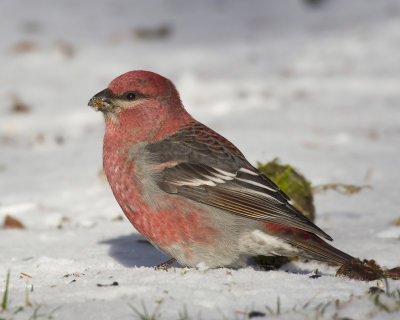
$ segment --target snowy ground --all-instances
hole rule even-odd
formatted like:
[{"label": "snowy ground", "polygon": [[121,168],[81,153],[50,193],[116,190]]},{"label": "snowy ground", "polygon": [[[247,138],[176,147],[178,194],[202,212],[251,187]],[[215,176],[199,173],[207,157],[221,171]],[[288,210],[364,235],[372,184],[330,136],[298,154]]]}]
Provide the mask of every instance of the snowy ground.
[{"label": "snowy ground", "polygon": [[[268,161],[276,157],[299,168],[314,184],[336,182],[373,185],[373,189],[348,197],[331,192],[316,196],[317,224],[335,238],[334,245],[355,256],[375,259],[383,266],[394,267],[400,264],[400,227],[390,223],[400,216],[400,174],[398,169],[400,150],[400,1],[390,0],[329,0],[313,9],[300,0],[280,1],[157,1],[28,1],[2,0],[0,7],[0,64],[0,222],[8,215],[18,218],[27,228],[23,230],[0,229],[0,300],[3,295],[7,270],[11,270],[7,313],[0,313],[0,319],[138,319],[131,306],[143,313],[145,308],[161,319],[247,319],[251,310],[276,315],[279,300],[279,319],[326,319],[346,317],[353,319],[399,319],[400,311],[386,312],[368,296],[367,290],[377,282],[360,282],[334,277],[335,269],[322,264],[299,262],[284,266],[278,271],[267,272],[253,269],[186,270],[178,266],[168,271],[154,271],[152,267],[166,258],[143,241],[121,213],[104,178],[100,174],[103,119],[86,105],[90,97],[104,88],[115,77],[129,70],[146,69],[165,75],[174,81],[188,110],[197,118],[233,141],[251,161]],[[13,112],[15,104],[26,104],[28,112]],[[396,309],[394,300],[383,296],[390,311]],[[389,292],[400,288],[400,282],[389,281]],[[309,278],[316,267],[323,275],[317,279]],[[31,306],[25,307],[26,287]],[[97,286],[117,282],[118,286]]]}]

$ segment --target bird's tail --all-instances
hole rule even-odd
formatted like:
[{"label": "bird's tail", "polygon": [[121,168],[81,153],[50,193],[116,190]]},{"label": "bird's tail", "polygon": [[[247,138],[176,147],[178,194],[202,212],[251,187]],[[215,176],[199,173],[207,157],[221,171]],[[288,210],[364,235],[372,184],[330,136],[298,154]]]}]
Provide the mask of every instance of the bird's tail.
[{"label": "bird's tail", "polygon": [[349,261],[353,257],[342,251],[332,246],[313,234],[309,239],[287,239],[287,242],[296,247],[303,250],[303,255],[308,258],[330,263],[338,265],[342,265]]},{"label": "bird's tail", "polygon": [[301,229],[263,222],[266,233],[277,236],[285,239],[286,242],[302,251],[299,255],[300,256],[325,262],[342,265],[349,261],[353,257],[337,249],[329,244],[313,233]]}]

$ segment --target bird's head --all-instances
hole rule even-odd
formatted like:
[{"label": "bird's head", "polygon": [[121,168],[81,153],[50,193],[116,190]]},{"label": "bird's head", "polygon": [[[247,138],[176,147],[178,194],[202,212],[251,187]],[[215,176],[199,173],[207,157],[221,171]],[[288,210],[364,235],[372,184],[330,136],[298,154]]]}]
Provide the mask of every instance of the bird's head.
[{"label": "bird's head", "polygon": [[88,105],[96,110],[105,113],[106,121],[110,120],[118,123],[122,120],[130,119],[136,122],[151,120],[155,118],[163,119],[168,114],[174,114],[184,111],[179,95],[175,87],[171,81],[153,72],[139,70],[128,72],[118,77],[111,82],[108,87],[95,95],[90,100]]}]

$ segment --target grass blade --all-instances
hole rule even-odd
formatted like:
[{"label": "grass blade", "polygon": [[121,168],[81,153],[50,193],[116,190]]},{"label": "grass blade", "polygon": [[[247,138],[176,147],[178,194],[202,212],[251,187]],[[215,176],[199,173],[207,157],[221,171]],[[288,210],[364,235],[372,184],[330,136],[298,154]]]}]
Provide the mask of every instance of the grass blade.
[{"label": "grass blade", "polygon": [[2,304],[2,312],[5,312],[7,309],[8,294],[9,284],[10,274],[10,270],[8,270],[6,279],[6,283],[5,290],[3,295]]}]

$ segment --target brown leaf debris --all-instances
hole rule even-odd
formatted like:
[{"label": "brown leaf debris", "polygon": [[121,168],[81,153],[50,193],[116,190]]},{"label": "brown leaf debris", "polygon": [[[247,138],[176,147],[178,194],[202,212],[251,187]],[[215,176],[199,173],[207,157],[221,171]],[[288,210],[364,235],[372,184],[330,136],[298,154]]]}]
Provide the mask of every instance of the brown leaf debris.
[{"label": "brown leaf debris", "polygon": [[18,220],[10,215],[6,215],[6,216],[3,223],[3,227],[6,229],[25,229],[25,226]]},{"label": "brown leaf debris", "polygon": [[362,261],[357,258],[353,258],[339,268],[335,276],[342,276],[357,280],[368,281],[376,280],[383,278],[400,279],[400,267],[389,269],[383,269],[373,260],[366,260]]}]

